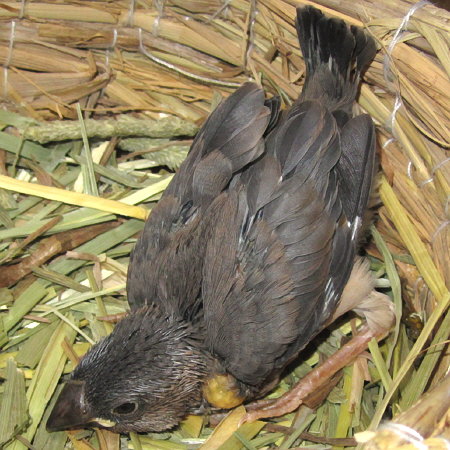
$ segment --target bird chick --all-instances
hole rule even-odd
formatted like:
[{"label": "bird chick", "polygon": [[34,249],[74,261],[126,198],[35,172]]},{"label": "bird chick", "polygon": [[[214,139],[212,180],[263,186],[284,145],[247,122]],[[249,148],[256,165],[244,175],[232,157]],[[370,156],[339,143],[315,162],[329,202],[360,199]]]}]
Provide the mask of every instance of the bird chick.
[{"label": "bird chick", "polygon": [[264,100],[264,92],[253,83],[246,83],[215,109],[197,135],[187,157],[149,218],[132,254],[129,267],[127,289],[131,313],[115,327],[112,334],[97,344],[85,355],[62,391],[47,424],[49,430],[83,427],[106,427],[116,432],[166,430],[175,426],[189,413],[196,413],[206,402],[217,408],[229,408],[262,395],[273,387],[282,371],[333,316],[350,275],[358,247],[362,218],[368,203],[374,169],[374,126],[368,114],[354,117],[352,113],[361,73],[373,58],[376,50],[373,40],[360,29],[326,17],[312,6],[297,9],[297,30],[307,69],[305,83],[301,96],[289,110],[279,115],[279,99]]}]

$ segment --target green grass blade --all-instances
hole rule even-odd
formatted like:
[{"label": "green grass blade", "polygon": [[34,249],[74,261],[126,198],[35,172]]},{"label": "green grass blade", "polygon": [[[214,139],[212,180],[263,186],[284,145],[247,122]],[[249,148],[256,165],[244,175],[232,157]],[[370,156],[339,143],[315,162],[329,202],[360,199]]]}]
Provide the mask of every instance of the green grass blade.
[{"label": "green grass blade", "polygon": [[22,371],[18,369],[13,359],[8,359],[7,364],[7,370],[6,381],[3,387],[4,391],[2,397],[0,409],[0,448],[12,439],[19,433],[21,433],[28,421],[27,406],[25,387],[25,379]]}]

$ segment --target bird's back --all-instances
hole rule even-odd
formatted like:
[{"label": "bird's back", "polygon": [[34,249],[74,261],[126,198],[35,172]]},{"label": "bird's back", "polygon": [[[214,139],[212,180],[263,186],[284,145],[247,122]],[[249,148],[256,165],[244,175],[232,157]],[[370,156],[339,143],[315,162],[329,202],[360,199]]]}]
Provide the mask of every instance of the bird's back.
[{"label": "bird's back", "polygon": [[361,218],[367,206],[374,167],[374,132],[371,118],[365,114],[352,119],[352,111],[361,72],[375,55],[374,41],[360,29],[347,26],[343,21],[327,18],[318,10],[307,7],[298,10],[296,25],[307,68],[305,84],[301,96],[265,139],[265,152],[261,158],[245,168],[230,187],[228,204],[208,246],[202,289],[208,344],[213,354],[223,361],[225,368],[244,384],[259,388],[269,382],[321,329],[335,309],[352,268],[362,223]]},{"label": "bird's back", "polygon": [[364,211],[367,205],[373,172],[374,151],[373,124],[367,115],[351,118],[361,72],[374,56],[374,41],[360,29],[347,26],[343,21],[327,18],[317,9],[306,7],[298,9],[296,26],[307,69],[305,83],[301,96],[278,121],[277,101],[264,103],[262,91],[252,84],[244,85],[214,111],[195,140],[187,159],[152,214],[133,253],[128,276],[128,294],[133,310],[149,303],[155,303],[189,321],[194,317],[203,336],[205,348],[239,381],[258,389],[276,375],[319,331],[335,309],[352,268]]}]

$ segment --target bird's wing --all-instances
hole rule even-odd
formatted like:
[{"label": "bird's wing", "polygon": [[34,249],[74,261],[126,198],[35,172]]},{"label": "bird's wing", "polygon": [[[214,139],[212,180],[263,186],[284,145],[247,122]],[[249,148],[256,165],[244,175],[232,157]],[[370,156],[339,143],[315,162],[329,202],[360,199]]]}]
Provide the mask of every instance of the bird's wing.
[{"label": "bird's wing", "polygon": [[204,249],[208,227],[205,218],[205,210],[220,201],[219,197],[224,188],[228,185],[234,174],[259,156],[263,152],[262,137],[274,112],[264,104],[264,93],[256,85],[248,83],[236,91],[215,109],[197,135],[187,157],[174,177],[158,204],[153,210],[136,245],[131,257],[128,273],[128,297],[131,308],[135,309],[149,302],[161,301],[172,306],[177,310],[188,308],[197,297],[199,292]]},{"label": "bird's wing", "polygon": [[[351,267],[355,249],[352,233],[352,225],[347,219],[340,196],[340,175],[337,169],[341,151],[337,126],[332,114],[315,102],[305,102],[293,108],[283,123],[267,138],[267,154],[243,173],[235,188],[229,191],[206,251],[202,292],[208,344],[212,352],[224,361],[227,370],[244,383],[258,385],[268,381],[272,374],[278,371],[319,331],[322,323],[333,312],[348,276],[345,266]],[[332,262],[339,260],[341,268],[332,268]]]},{"label": "bird's wing", "polygon": [[341,131],[341,140],[342,155],[337,166],[340,182],[341,196],[346,213],[349,220],[354,221],[358,217],[361,219],[368,203],[371,190],[371,185],[375,169],[375,129],[371,118],[368,114],[363,114],[352,119],[346,123]]}]

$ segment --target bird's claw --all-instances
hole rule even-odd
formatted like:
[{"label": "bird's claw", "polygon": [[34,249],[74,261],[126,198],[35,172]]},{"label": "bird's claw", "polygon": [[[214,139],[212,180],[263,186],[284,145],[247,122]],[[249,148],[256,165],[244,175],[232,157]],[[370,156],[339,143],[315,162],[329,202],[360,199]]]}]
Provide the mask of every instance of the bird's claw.
[{"label": "bird's claw", "polygon": [[253,403],[246,406],[247,412],[240,421],[240,425],[262,419],[266,418],[282,416],[298,409],[308,395],[318,389],[337,372],[346,365],[352,362],[361,352],[367,348],[368,343],[372,338],[378,335],[366,325],[360,331],[356,336],[322,364],[310,372],[302,379],[288,392],[279,398],[274,400],[264,400]]}]

